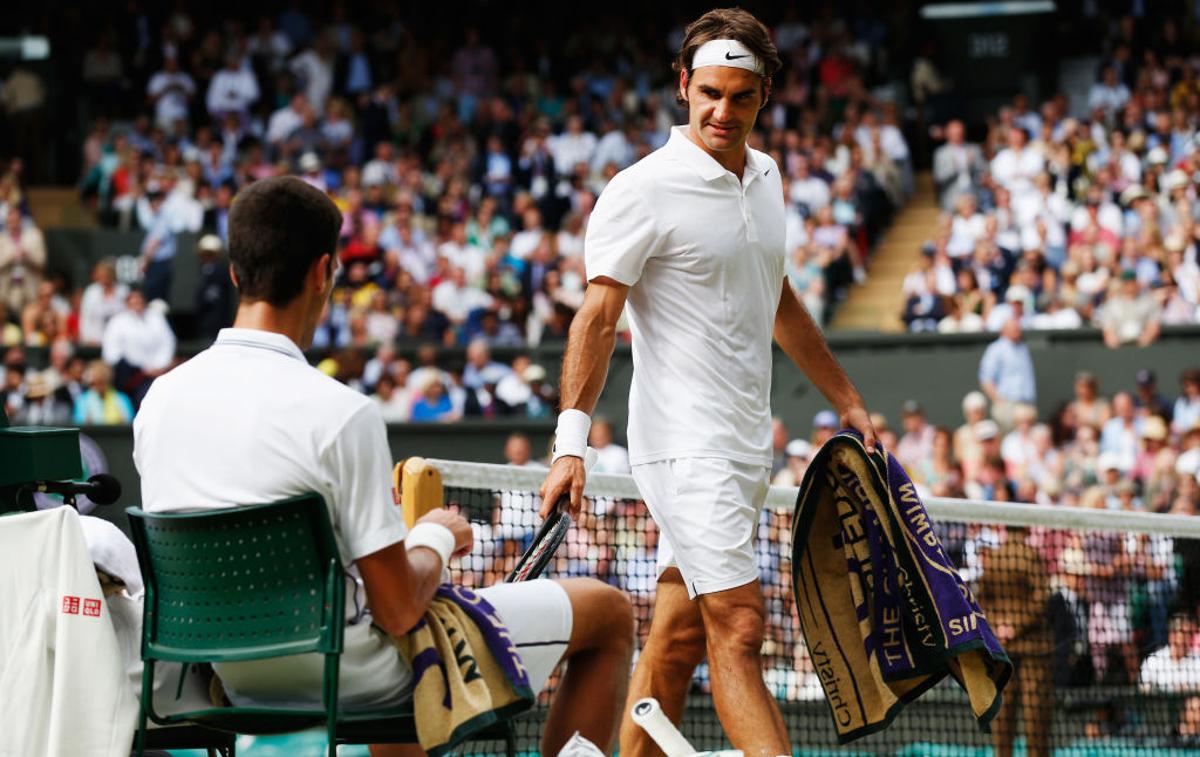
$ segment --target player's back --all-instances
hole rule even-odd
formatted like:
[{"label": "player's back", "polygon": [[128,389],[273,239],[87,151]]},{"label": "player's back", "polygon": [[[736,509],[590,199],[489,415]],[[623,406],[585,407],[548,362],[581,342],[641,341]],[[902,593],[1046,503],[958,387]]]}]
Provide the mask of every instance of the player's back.
[{"label": "player's back", "polygon": [[213,346],[154,382],[135,420],[135,458],[142,480],[143,507],[149,511],[204,509],[270,501],[317,490],[330,501],[334,490],[322,474],[323,456],[348,419],[371,405],[367,398],[309,366],[299,349],[285,336],[262,331],[226,329]]}]

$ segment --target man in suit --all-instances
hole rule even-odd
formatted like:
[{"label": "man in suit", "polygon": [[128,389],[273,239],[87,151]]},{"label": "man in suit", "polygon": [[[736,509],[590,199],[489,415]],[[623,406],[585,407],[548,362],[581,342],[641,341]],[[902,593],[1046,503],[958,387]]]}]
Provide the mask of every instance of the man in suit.
[{"label": "man in suit", "polygon": [[223,246],[220,238],[213,234],[206,234],[197,243],[197,254],[200,262],[199,283],[196,293],[197,336],[209,341],[214,340],[221,329],[231,325],[231,316],[233,305],[233,288],[228,271],[228,264],[222,256]]},{"label": "man in suit", "polygon": [[975,191],[979,175],[983,172],[985,166],[979,146],[965,142],[965,128],[963,122],[957,119],[949,122],[945,128],[946,142],[934,151],[933,160],[933,177],[938,193],[941,206],[944,210],[951,210],[960,195]]},{"label": "man in suit", "polygon": [[1040,553],[1028,544],[1029,528],[1009,526],[1005,543],[983,552],[983,568],[978,584],[977,597],[1000,641],[1011,658],[1014,666],[1013,680],[992,725],[993,743],[997,757],[1011,757],[1016,731],[1017,707],[1021,706],[1026,732],[1027,753],[1032,757],[1047,756],[1051,753],[1050,737],[1053,709],[1053,687],[1050,662],[1053,649],[1053,638],[1047,615],[1049,595],[1049,571]]}]

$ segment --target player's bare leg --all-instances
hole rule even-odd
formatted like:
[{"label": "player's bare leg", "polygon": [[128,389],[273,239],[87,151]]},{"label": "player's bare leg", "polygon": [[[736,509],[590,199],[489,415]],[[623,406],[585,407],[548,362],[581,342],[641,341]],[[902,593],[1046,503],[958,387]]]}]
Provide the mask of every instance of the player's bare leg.
[{"label": "player's bare leg", "polygon": [[658,581],[651,629],[633,674],[621,729],[620,754],[624,757],[640,757],[644,755],[660,755],[661,751],[641,727],[634,724],[628,716],[632,703],[644,697],[655,697],[669,718],[677,725],[681,720],[693,673],[705,654],[705,631],[698,603],[691,601],[678,568],[669,568]]},{"label": "player's bare leg", "polygon": [[749,756],[791,754],[786,728],[777,704],[765,685],[762,672],[761,651],[764,636],[765,608],[758,580],[726,591],[700,595],[698,602],[707,633],[707,648],[714,703],[721,724],[733,746]]},{"label": "player's bare leg", "polygon": [[566,655],[569,659],[563,679],[554,695],[543,736],[541,755],[556,755],[576,730],[606,753],[610,754],[625,698],[634,643],[633,613],[628,598],[619,590],[593,579],[565,579],[558,581],[570,597],[573,610],[573,628]]},{"label": "player's bare leg", "polygon": [[[556,755],[576,730],[606,753],[610,752],[625,699],[628,675],[634,644],[633,614],[627,597],[616,589],[593,579],[567,579],[557,581],[566,591],[571,601],[573,614],[572,635],[564,656],[569,659],[565,674],[554,696],[543,735],[541,754]],[[426,753],[416,744],[372,745],[369,750],[372,757],[421,757]]]}]

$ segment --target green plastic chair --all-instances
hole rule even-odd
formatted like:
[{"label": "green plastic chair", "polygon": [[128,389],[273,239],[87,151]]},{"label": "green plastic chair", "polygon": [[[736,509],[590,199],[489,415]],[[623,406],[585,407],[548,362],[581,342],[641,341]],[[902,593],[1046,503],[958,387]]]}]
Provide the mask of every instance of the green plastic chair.
[{"label": "green plastic chair", "polygon": [[[261,734],[295,731],[325,724],[329,755],[336,755],[337,744],[416,743],[416,728],[411,706],[369,711],[345,711],[338,707],[338,673],[343,644],[345,578],[326,507],[320,495],[308,494],[274,503],[194,513],[151,514],[134,507],[126,510],[145,585],[142,652],[144,662],[137,753],[143,754],[147,718],[159,724],[192,723],[227,732]],[[252,660],[316,652],[325,656],[321,707],[215,707],[163,716],[153,710],[152,685],[155,662],[168,660],[188,664]],[[504,740],[509,757],[516,754],[512,722],[505,721],[474,735],[473,739]]]}]

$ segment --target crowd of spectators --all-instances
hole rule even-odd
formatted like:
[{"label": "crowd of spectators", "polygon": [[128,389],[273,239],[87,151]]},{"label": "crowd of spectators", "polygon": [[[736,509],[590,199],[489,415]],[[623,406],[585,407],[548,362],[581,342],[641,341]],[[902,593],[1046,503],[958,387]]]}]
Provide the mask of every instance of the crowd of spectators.
[{"label": "crowd of spectators", "polygon": [[1200,261],[1197,256],[1200,212],[1200,57],[1164,40],[1178,37],[1178,25],[1169,20],[1157,34],[1145,35],[1131,19],[1112,42],[1086,99],[1086,118],[1070,118],[1067,97],[1060,92],[1034,109],[1022,93],[988,120],[980,143],[970,141],[965,123],[955,119],[934,130],[944,143],[934,151],[932,171],[943,213],[935,235],[923,246],[919,262],[903,283],[906,302],[902,318],[911,331],[963,332],[998,331],[1010,317],[1029,329],[1073,329],[1087,324],[1100,328],[1107,346],[1153,343],[1163,325],[1200,324]]},{"label": "crowd of spectators", "polygon": [[[338,5],[324,18],[298,7],[203,27],[181,2],[163,18],[140,17],[135,41],[127,28],[102,30],[81,61],[92,119],[82,146],[81,191],[102,224],[145,232],[139,251],[98,264],[86,288],[48,268],[44,240],[20,193],[19,171],[0,178],[6,230],[0,239],[0,298],[7,346],[102,346],[114,387],[135,410],[150,380],[169,367],[175,344],[164,317],[183,234],[201,234],[202,276],[189,335],[206,341],[228,322],[233,293],[222,260],[230,208],[240,188],[261,177],[291,173],[329,193],[345,214],[338,252],[343,269],[313,348],[332,357],[322,367],[379,397],[391,420],[449,420],[466,415],[545,414],[553,406],[542,368],[518,359],[507,382],[478,382],[460,366],[428,363],[429,347],[520,347],[564,340],[586,283],[581,249],[590,211],[610,176],[665,143],[671,125],[684,121],[668,62],[683,31],[665,24],[649,46],[607,33],[578,34],[562,51],[538,45],[514,50],[468,26],[456,41],[419,39],[399,16],[385,10],[378,26]],[[787,177],[788,279],[820,322],[864,271],[870,245],[912,186],[912,162],[893,99],[872,96],[885,81],[886,29],[862,19],[853,26],[828,13],[804,24],[791,12],[773,30],[784,64],[751,142],[772,155]],[[381,374],[363,375],[361,352],[418,354]],[[103,418],[125,418],[124,403],[113,401]]]}]

